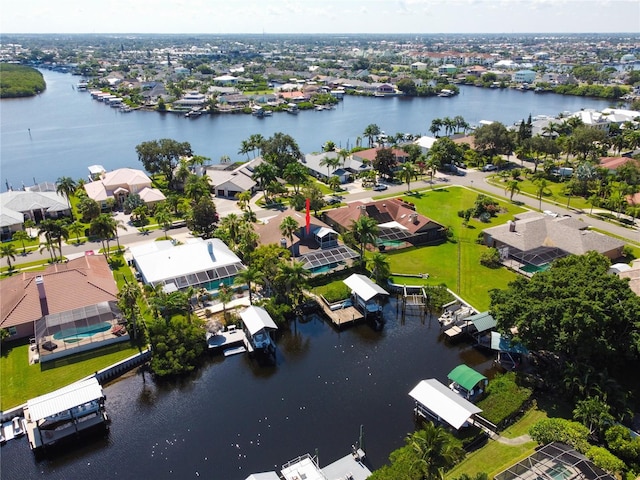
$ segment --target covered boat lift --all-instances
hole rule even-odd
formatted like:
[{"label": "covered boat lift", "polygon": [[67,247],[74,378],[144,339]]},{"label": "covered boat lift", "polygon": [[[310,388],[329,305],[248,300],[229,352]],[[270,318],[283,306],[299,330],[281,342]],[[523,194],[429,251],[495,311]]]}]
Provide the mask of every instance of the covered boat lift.
[{"label": "covered boat lift", "polygon": [[512,343],[508,338],[504,337],[498,332],[491,331],[491,350],[497,351],[497,357],[496,362],[506,368],[513,369],[517,368],[520,364],[522,360],[522,356],[529,353],[528,349],[521,344]]},{"label": "covered boat lift", "polygon": [[463,363],[452,370],[447,377],[451,382],[449,386],[450,389],[462,397],[473,402],[484,392],[488,383],[488,378]]},{"label": "covered boat lift", "polygon": [[353,274],[343,281],[351,290],[354,305],[363,311],[365,318],[369,314],[380,314],[382,308],[379,303],[379,299],[381,295],[389,296],[388,292],[365,276],[360,274]]},{"label": "covered boat lift", "polygon": [[275,356],[275,344],[272,339],[270,332],[278,329],[276,324],[264,308],[252,305],[240,312],[240,316],[247,332],[247,336],[252,348],[248,350]]},{"label": "covered boat lift", "polygon": [[423,380],[408,393],[416,402],[415,410],[416,415],[439,422],[447,424],[457,430],[467,425],[474,416],[483,411],[468,400],[466,400],[435,379]]}]

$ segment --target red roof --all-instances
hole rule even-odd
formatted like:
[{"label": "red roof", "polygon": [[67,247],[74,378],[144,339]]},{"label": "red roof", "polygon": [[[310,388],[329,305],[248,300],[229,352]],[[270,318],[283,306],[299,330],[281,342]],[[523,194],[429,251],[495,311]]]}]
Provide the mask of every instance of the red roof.
[{"label": "red roof", "polygon": [[[353,156],[365,160],[371,161],[375,160],[377,152],[384,147],[376,147],[366,150],[364,150],[353,153]],[[393,148],[392,152],[396,158],[407,158],[410,156],[403,150]]]},{"label": "red roof", "polygon": [[607,169],[611,170],[615,170],[619,167],[629,162],[639,162],[633,158],[623,157],[601,157],[600,160],[600,166]]},{"label": "red roof", "polygon": [[31,322],[42,317],[39,295],[35,280],[39,276],[43,276],[49,314],[59,313],[107,301],[117,300],[118,289],[108,264],[104,256],[84,256],[66,263],[50,265],[45,271],[33,272],[24,272],[0,281],[0,327],[5,328]]}]

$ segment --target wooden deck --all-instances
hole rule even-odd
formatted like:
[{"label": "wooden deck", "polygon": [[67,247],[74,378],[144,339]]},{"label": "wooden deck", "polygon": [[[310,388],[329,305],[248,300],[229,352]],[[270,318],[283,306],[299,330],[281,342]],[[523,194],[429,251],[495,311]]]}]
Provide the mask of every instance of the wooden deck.
[{"label": "wooden deck", "polygon": [[364,315],[356,308],[352,306],[342,308],[335,310],[331,310],[330,307],[323,302],[320,302],[324,312],[329,318],[336,326],[341,327],[348,324],[357,322],[364,319]]}]

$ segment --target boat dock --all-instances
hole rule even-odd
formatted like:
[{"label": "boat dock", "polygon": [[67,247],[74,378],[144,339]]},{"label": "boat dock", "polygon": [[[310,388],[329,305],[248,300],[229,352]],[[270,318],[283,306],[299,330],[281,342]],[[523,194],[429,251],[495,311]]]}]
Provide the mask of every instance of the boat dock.
[{"label": "boat dock", "polygon": [[358,309],[353,306],[342,306],[336,309],[333,309],[323,301],[319,301],[323,311],[328,318],[337,326],[340,328],[345,325],[354,323],[364,319],[364,315]]},{"label": "boat dock", "polygon": [[253,348],[248,340],[244,331],[235,328],[235,326],[229,326],[227,329],[216,334],[207,333],[207,345],[209,350],[221,350],[225,352],[225,356],[236,353],[240,353],[244,352],[238,347],[244,347],[244,351],[253,352]]}]

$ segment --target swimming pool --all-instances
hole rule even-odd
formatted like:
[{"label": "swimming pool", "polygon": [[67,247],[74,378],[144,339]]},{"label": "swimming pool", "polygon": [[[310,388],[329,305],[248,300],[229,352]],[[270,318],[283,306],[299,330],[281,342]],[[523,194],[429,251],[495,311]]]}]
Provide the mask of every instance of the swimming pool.
[{"label": "swimming pool", "polygon": [[547,263],[539,266],[528,264],[521,267],[521,270],[528,273],[534,273],[547,270],[550,268],[550,264]]},{"label": "swimming pool", "polygon": [[91,337],[97,333],[103,332],[109,330],[112,325],[108,322],[103,322],[98,324],[84,327],[74,328],[62,330],[54,334],[53,338],[57,340],[63,340],[70,343],[77,342],[85,338]]}]

